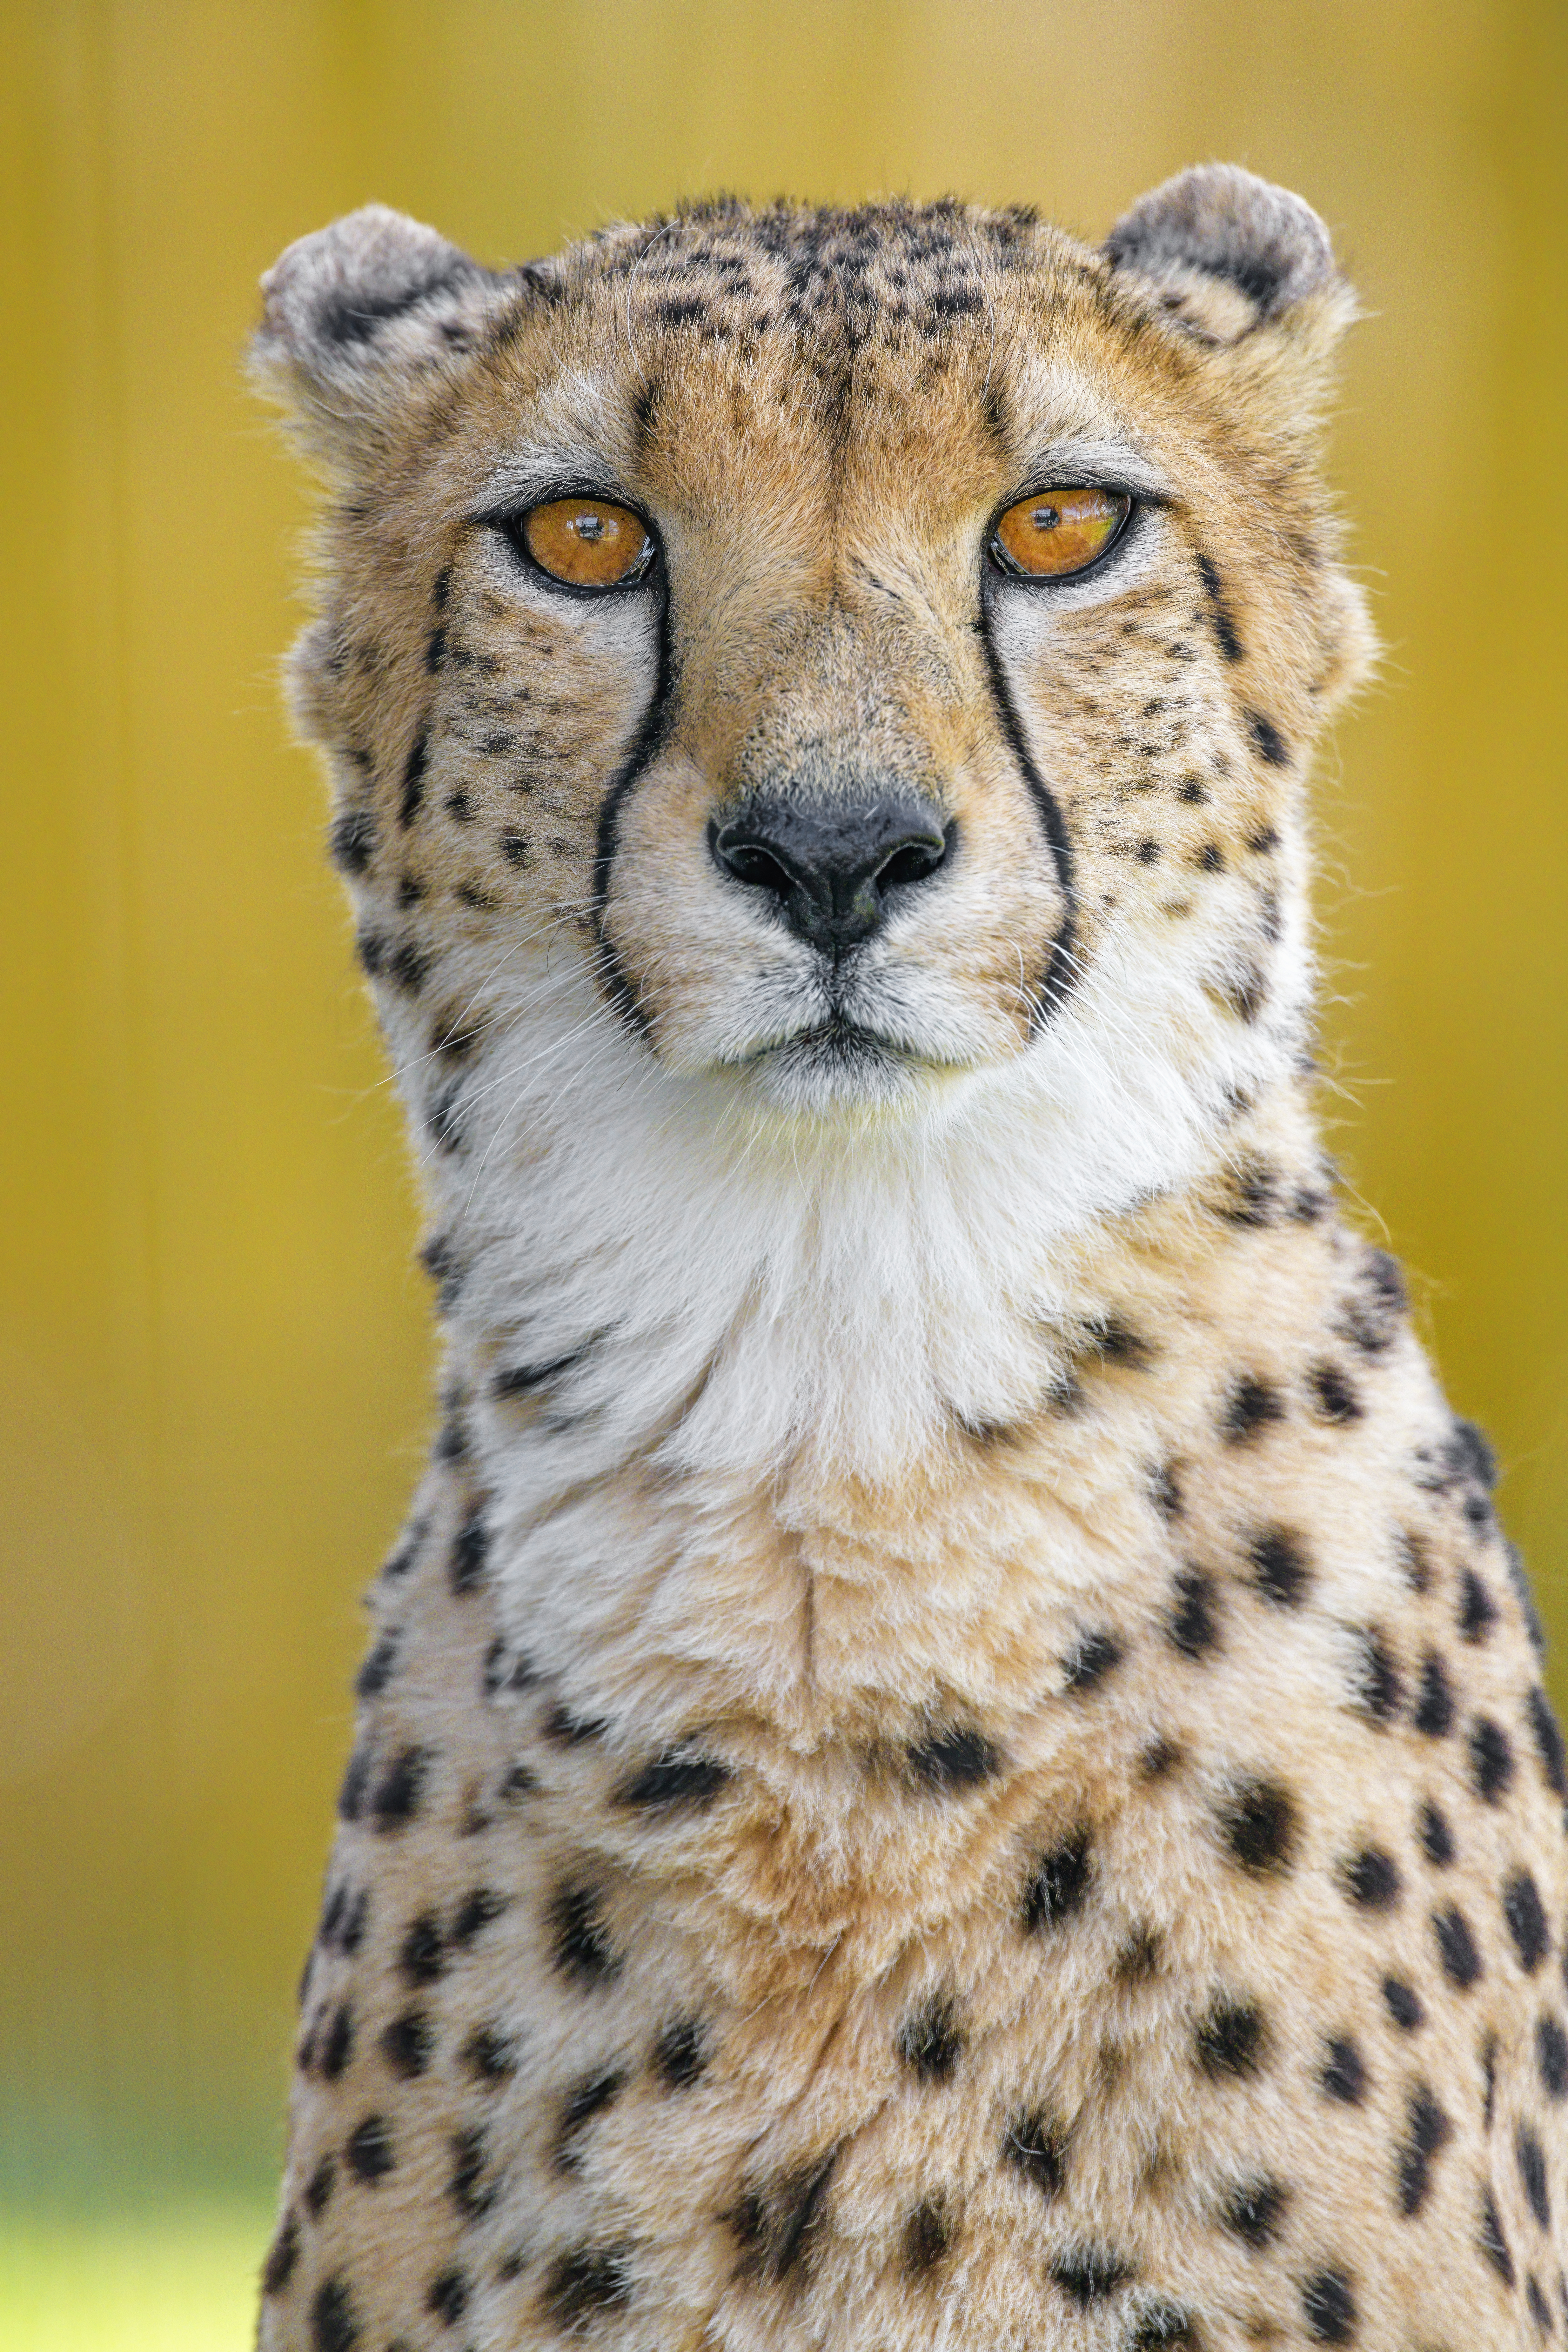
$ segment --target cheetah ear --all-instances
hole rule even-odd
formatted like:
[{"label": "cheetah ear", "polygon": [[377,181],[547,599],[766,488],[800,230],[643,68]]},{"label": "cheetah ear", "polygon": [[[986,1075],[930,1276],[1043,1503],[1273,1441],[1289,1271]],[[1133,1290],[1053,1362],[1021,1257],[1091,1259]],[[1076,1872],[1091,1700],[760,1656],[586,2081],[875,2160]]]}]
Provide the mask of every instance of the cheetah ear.
[{"label": "cheetah ear", "polygon": [[436,385],[458,363],[500,291],[517,284],[516,277],[481,267],[430,228],[384,206],[372,204],[292,244],[262,279],[264,316],[251,348],[252,371],[259,384],[289,411],[312,453],[332,466],[348,467],[375,446],[381,430],[420,384]]},{"label": "cheetah ear", "polygon": [[1315,405],[1334,349],[1358,313],[1356,297],[1339,269],[1326,226],[1304,200],[1236,166],[1213,163],[1191,168],[1143,196],[1114,227],[1104,248],[1112,267],[1152,295],[1173,329],[1196,342],[1234,351],[1259,373],[1295,375],[1297,405]]}]

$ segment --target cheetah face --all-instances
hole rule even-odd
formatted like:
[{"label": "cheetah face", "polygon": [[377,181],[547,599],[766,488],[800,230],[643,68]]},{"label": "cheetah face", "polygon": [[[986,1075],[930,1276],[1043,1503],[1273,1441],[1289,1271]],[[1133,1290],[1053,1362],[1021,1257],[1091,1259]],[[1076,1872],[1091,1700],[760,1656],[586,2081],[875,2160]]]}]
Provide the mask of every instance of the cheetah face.
[{"label": "cheetah face", "polygon": [[[1310,455],[1323,368],[1350,308],[1315,215],[1243,174],[1212,173],[1156,192],[1097,254],[1020,215],[890,206],[849,215],[720,207],[605,236],[550,263],[496,276],[399,216],[372,210],[291,249],[270,278],[260,356],[342,491],[326,529],[330,593],[295,661],[298,708],[340,777],[335,846],[361,902],[361,949],[406,1069],[447,1066],[472,1035],[571,1001],[675,1078],[787,1118],[898,1108],[1020,1066],[1047,1096],[1114,1087],[1151,1059],[1210,1116],[1300,1042],[1305,996],[1295,799],[1304,749],[1363,656],[1359,603],[1337,567]],[[1056,511],[1064,494],[1098,499],[1103,541],[1065,570],[1018,563],[999,519]]]}]

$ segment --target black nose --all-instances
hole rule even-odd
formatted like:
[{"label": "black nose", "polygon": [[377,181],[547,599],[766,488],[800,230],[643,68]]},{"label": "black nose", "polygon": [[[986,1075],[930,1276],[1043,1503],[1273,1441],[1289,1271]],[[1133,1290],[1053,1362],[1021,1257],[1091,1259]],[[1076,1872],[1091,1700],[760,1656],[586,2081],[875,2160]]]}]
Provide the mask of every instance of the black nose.
[{"label": "black nose", "polygon": [[755,798],[739,814],[710,833],[713,854],[725,873],[776,900],[788,925],[800,938],[835,957],[874,934],[883,921],[889,895],[925,881],[947,861],[956,829],[933,803],[907,792],[851,805],[778,798]]}]

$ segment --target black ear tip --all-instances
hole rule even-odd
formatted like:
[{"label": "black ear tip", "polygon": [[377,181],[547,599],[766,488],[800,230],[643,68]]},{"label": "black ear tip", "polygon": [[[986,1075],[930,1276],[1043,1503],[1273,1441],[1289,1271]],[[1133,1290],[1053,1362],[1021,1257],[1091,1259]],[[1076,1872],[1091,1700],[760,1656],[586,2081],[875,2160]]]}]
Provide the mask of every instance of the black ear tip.
[{"label": "black ear tip", "polygon": [[1113,266],[1157,278],[1185,268],[1230,282],[1255,305],[1259,321],[1289,309],[1339,276],[1329,234],[1319,215],[1303,199],[1235,165],[1213,163],[1192,167],[1144,195],[1115,226],[1104,247]]}]

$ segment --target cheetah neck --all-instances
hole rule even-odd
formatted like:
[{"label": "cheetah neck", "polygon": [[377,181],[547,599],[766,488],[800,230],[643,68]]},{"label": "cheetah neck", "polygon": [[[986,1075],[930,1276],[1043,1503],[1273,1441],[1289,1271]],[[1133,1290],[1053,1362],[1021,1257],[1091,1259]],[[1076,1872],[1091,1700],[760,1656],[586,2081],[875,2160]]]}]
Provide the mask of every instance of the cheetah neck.
[{"label": "cheetah neck", "polygon": [[[1224,1125],[1184,1087],[1127,1084],[1121,1128],[1100,1126],[1096,1153],[1072,1154],[1082,1120],[1012,1074],[938,1097],[923,1116],[830,1134],[716,1119],[698,1089],[605,1087],[603,1072],[561,1057],[553,1087],[531,1092],[522,1147],[470,1146],[461,1181],[448,1186],[434,1262],[447,1286],[450,1383],[505,1612],[578,1705],[654,1733],[663,1706],[672,1733],[699,1711],[757,1710],[795,1738],[965,1677],[1005,1574],[1034,1647],[1058,1638],[1044,1626],[1137,1557],[1149,1475],[1190,1406],[1186,1334],[1215,1322],[1240,1233],[1294,1201],[1324,1205],[1314,1134],[1297,1081],[1280,1077]],[[1086,1366],[1135,1386],[1115,1441],[1076,1411]]]}]

